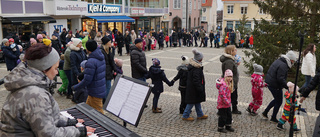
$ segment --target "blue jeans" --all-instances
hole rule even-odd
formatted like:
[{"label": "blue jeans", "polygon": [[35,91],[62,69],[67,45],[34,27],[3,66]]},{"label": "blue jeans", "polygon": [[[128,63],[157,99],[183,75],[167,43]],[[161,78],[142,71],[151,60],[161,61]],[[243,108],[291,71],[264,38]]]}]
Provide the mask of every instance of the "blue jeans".
[{"label": "blue jeans", "polygon": [[196,104],[187,104],[186,108],[185,109],[183,114],[183,118],[189,118],[190,112],[191,114],[191,109],[192,109],[194,105],[196,110],[197,116],[198,117],[202,117],[204,115],[201,108],[201,104],[199,103]]},{"label": "blue jeans", "polygon": [[161,93],[159,92],[155,92],[157,93],[152,93],[154,94],[153,103],[153,109],[159,108],[158,107],[158,101]]},{"label": "blue jeans", "polygon": [[305,82],[303,86],[301,88],[307,87],[308,86],[312,79],[313,78],[309,75],[305,75]]},{"label": "blue jeans", "polygon": [[265,110],[265,111],[263,112],[268,113],[272,107],[274,107],[273,110],[272,119],[277,119],[276,117],[280,107],[282,105],[283,97],[282,89],[276,89],[269,87],[268,88],[271,92],[274,98],[269,104]]},{"label": "blue jeans", "polygon": [[109,92],[111,88],[111,80],[106,80],[106,99],[108,96]]}]

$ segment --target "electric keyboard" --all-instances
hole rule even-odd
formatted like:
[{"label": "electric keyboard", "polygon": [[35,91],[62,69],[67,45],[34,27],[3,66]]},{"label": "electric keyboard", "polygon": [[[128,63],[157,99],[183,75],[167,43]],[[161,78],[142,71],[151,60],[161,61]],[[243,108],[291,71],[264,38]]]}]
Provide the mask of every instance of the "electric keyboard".
[{"label": "electric keyboard", "polygon": [[80,103],[73,107],[65,110],[60,113],[70,118],[81,119],[85,121],[82,125],[89,126],[96,129],[94,133],[96,136],[101,137],[140,137],[140,136],[126,128],[122,126],[118,123],[107,117],[85,103]]}]

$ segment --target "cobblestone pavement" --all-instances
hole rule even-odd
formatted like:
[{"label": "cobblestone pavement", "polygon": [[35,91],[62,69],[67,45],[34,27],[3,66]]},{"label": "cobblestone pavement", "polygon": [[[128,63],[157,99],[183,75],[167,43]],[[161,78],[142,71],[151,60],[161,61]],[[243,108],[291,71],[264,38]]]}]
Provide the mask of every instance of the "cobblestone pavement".
[{"label": "cobblestone pavement", "polygon": [[[263,137],[267,136],[274,137],[282,137],[289,136],[289,124],[285,124],[286,131],[280,131],[276,129],[276,124],[272,123],[267,120],[262,119],[261,113],[269,102],[272,100],[272,96],[270,92],[266,87],[264,91],[263,106],[258,110],[259,116],[250,116],[245,110],[252,99],[251,90],[250,76],[245,74],[246,69],[242,63],[239,67],[240,77],[238,93],[239,95],[239,108],[243,115],[233,115],[233,122],[232,126],[235,128],[235,132],[221,133],[217,132],[218,119],[216,105],[217,107],[217,99],[218,91],[215,86],[215,81],[221,74],[221,64],[218,58],[222,55],[224,48],[217,49],[215,48],[198,48],[204,55],[204,61],[203,61],[206,84],[206,102],[201,103],[204,114],[209,115],[208,119],[202,120],[196,120],[191,122],[181,120],[182,116],[179,112],[180,96],[178,88],[178,82],[176,82],[174,86],[170,87],[164,85],[165,90],[161,95],[159,101],[159,105],[162,109],[163,113],[158,114],[152,113],[151,108],[153,95],[151,94],[147,103],[149,107],[145,109],[137,128],[129,124],[127,127],[138,134],[145,137],[156,136],[162,137],[172,136],[179,137],[198,136],[223,137],[227,136],[252,137]],[[177,73],[176,67],[181,63],[180,55],[185,55],[189,57],[193,57],[190,47],[181,48],[164,48],[164,50],[155,50],[146,52],[147,60],[147,68],[152,64],[151,58],[157,57],[161,61],[161,65],[170,81]],[[315,92],[312,92],[309,99],[308,97],[302,106],[307,108],[308,114],[301,115],[297,116],[297,126],[303,130],[299,133],[295,134],[295,136],[301,137],[312,136],[315,122],[318,113],[315,109]],[[53,94],[59,105],[62,110],[76,105],[65,97],[58,94]],[[121,56],[116,55],[116,57],[124,60],[124,65],[123,67],[124,75],[131,76],[130,63],[129,56]],[[8,93],[2,85],[0,88],[0,105],[1,107]],[[4,77],[7,73],[4,63],[0,63],[0,78]],[[106,115],[112,119],[122,124],[121,120],[106,112]],[[244,57],[243,49],[238,49],[238,54],[242,57]],[[196,118],[194,107],[191,116]],[[282,112],[282,108],[279,112],[277,117],[280,118]],[[270,117],[272,110],[268,113]]]}]

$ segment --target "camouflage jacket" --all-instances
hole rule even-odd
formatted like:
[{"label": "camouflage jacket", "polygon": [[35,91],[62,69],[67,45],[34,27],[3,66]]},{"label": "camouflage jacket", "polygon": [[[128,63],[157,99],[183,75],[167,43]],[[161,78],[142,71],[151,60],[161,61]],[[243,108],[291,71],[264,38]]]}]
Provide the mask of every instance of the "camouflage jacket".
[{"label": "camouflage jacket", "polygon": [[6,89],[10,92],[5,101],[1,112],[0,133],[0,137],[30,137],[34,136],[41,137],[48,137],[52,136],[57,137],[76,137],[80,136],[80,130],[73,126],[68,126],[68,119],[60,114],[60,110],[58,104],[53,97],[46,89],[51,82],[46,75],[42,72],[31,67],[27,67],[24,63],[20,63],[17,67],[6,76],[4,85]]}]

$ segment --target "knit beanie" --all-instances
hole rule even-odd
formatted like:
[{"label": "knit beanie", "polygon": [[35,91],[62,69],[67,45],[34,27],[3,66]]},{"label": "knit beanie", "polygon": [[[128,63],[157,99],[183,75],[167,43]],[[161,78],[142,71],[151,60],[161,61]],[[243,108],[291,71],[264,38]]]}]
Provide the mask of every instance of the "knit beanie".
[{"label": "knit beanie", "polygon": [[40,59],[31,60],[27,60],[28,64],[28,66],[35,68],[41,71],[47,70],[47,69],[51,67],[56,63],[59,61],[60,57],[58,53],[55,49],[51,48],[51,52],[46,56]]},{"label": "knit beanie", "polygon": [[80,68],[81,66],[84,70],[85,66],[86,62],[87,64],[87,60],[83,60],[80,64]]},{"label": "knit beanie", "polygon": [[186,65],[189,64],[189,60],[187,56],[181,56],[182,60],[182,65]]},{"label": "knit beanie", "polygon": [[225,72],[224,77],[232,76],[230,77],[234,76],[233,75],[232,71],[229,69],[228,68]]},{"label": "knit beanie", "polygon": [[43,43],[47,46],[49,46],[51,42],[51,40],[49,39],[43,39]]},{"label": "knit beanie", "polygon": [[104,45],[108,43],[110,41],[112,41],[106,36],[104,36],[101,40],[103,44]]},{"label": "knit beanie", "polygon": [[143,40],[139,38],[135,39],[135,43],[134,41],[135,44],[142,42],[143,42]]},{"label": "knit beanie", "polygon": [[37,42],[34,38],[30,38],[30,44],[34,44],[32,43],[37,44]]},{"label": "knit beanie", "polygon": [[2,41],[3,44],[7,43],[9,40],[6,38],[5,37]]},{"label": "knit beanie", "polygon": [[123,60],[121,59],[115,58],[114,61],[117,66],[122,67],[123,63]]},{"label": "knit beanie", "polygon": [[256,74],[263,75],[263,67],[262,66],[257,64],[253,64],[254,72]]},{"label": "knit beanie", "polygon": [[291,50],[287,52],[286,55],[290,60],[296,61],[297,59],[296,54]]},{"label": "knit beanie", "polygon": [[[294,90],[294,85],[295,87],[294,83],[290,82],[288,82],[287,85],[289,89],[289,92],[293,92]],[[299,89],[298,85],[297,87],[296,85],[296,91],[300,90]]]},{"label": "knit beanie", "polygon": [[37,34],[37,39],[43,39],[43,36],[41,34]]},{"label": "knit beanie", "polygon": [[97,42],[93,40],[88,40],[86,43],[86,49],[91,52],[92,52],[97,49]]},{"label": "knit beanie", "polygon": [[152,62],[154,66],[159,66],[160,65],[160,61],[156,58],[152,58]]},{"label": "knit beanie", "polygon": [[194,59],[198,61],[202,60],[203,58],[203,54],[195,48],[193,48],[192,51],[194,55]]},{"label": "knit beanie", "polygon": [[74,46],[76,46],[81,42],[82,42],[80,39],[76,38],[72,38],[71,41],[72,41]]}]

